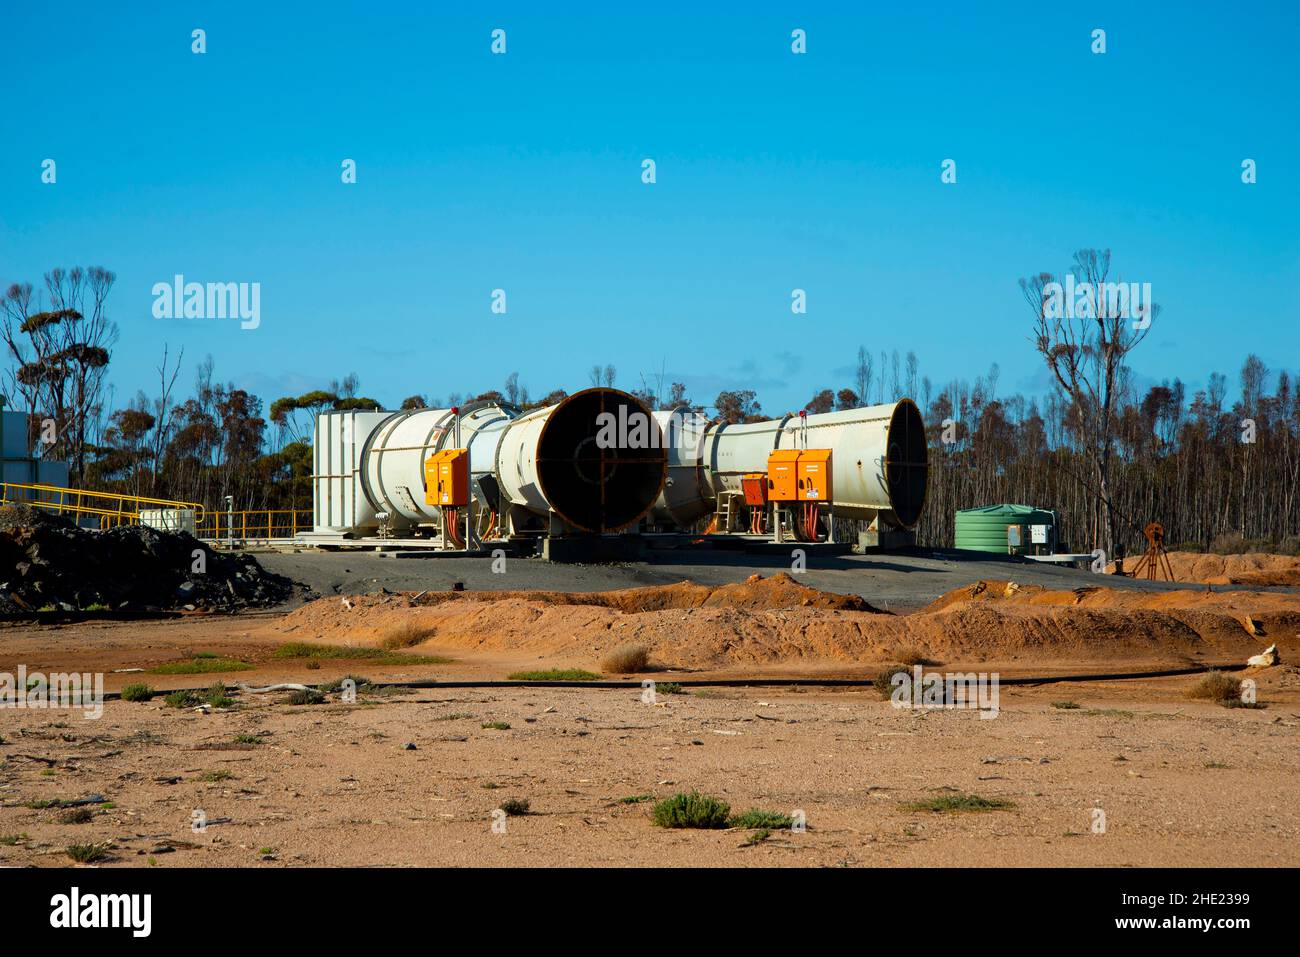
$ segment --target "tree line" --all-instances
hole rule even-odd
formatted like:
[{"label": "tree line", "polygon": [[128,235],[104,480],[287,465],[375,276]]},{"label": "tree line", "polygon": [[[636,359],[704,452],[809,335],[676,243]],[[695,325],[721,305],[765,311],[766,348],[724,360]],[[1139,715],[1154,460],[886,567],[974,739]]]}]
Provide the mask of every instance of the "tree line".
[{"label": "tree line", "polygon": [[[1060,537],[1074,551],[1140,552],[1146,522],[1162,522],[1168,543],[1203,550],[1300,550],[1300,385],[1288,370],[1269,370],[1257,355],[1244,356],[1231,400],[1228,377],[1217,372],[1195,392],[1178,378],[1140,389],[1128,360],[1160,314],[1157,305],[1138,317],[1100,291],[1080,314],[1062,315],[1050,306],[1059,277],[1040,272],[1019,284],[1031,311],[1024,329],[1053,381],[1045,396],[1001,395],[997,364],[973,382],[954,380],[938,387],[922,373],[916,353],[857,351],[856,362],[840,385],[813,389],[805,409],[812,414],[912,398],[922,408],[931,460],[927,504],[917,534],[922,546],[951,546],[956,510],[1007,501],[1056,510]],[[7,406],[29,412],[30,436],[43,455],[69,461],[72,486],[201,503],[211,508],[233,495],[237,509],[310,509],[314,417],[323,410],[384,409],[379,399],[363,395],[355,373],[302,395],[263,399],[217,377],[211,356],[198,361],[186,395],[178,391],[186,357],[164,347],[154,388],[119,403],[106,378],[118,332],[106,309],[115,275],[100,267],[50,270],[38,292],[31,284],[12,284],[0,300],[0,335],[8,360],[0,385]],[[708,406],[693,402],[684,383],[667,381],[661,372],[626,388],[654,409],[712,410],[713,421],[735,423],[767,419],[755,390],[722,390]],[[524,410],[555,404],[569,393],[558,387],[534,399],[515,372],[497,389],[407,396],[399,408],[442,408],[493,400]],[[1109,251],[1079,250],[1071,267],[1072,279],[1105,290],[1111,284]],[[588,385],[613,387],[619,378],[613,365],[592,365]]]}]

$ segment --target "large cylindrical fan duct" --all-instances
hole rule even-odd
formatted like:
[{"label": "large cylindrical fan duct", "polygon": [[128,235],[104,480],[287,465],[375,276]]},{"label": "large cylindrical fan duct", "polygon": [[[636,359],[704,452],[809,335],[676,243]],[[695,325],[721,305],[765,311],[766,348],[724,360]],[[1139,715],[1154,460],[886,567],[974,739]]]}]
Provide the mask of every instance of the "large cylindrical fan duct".
[{"label": "large cylindrical fan duct", "polygon": [[663,488],[668,460],[652,413],[637,399],[619,390],[593,387],[568,397],[556,406],[530,413],[510,423],[498,447],[499,472],[506,497],[539,511],[542,502],[562,520],[578,530],[597,533],[618,531],[634,524],[648,512]]},{"label": "large cylindrical fan duct", "polygon": [[741,492],[743,475],[767,472],[769,454],[776,449],[829,449],[832,453],[832,515],[869,521],[881,515],[892,524],[909,530],[918,524],[925,501],[928,471],[926,435],[920,411],[909,398],[895,403],[801,417],[796,415],[747,424],[709,424],[680,411],[655,413],[662,430],[669,435],[669,479],[651,515],[653,521],[684,526],[715,510],[720,492]]},{"label": "large cylindrical fan duct", "polygon": [[[593,388],[571,395],[556,405],[523,413],[503,403],[479,402],[462,409],[421,409],[390,413],[323,412],[317,419],[315,445],[316,532],[370,535],[382,525],[394,534],[413,533],[417,526],[435,526],[442,520],[441,509],[427,500],[425,463],[435,452],[460,447],[468,450],[473,510],[497,512],[496,529],[528,527],[529,533],[567,531],[602,533],[621,530],[639,522],[662,492],[668,460],[652,413],[634,397],[615,388]],[[610,435],[608,422],[642,422],[640,432],[616,429]]]}]

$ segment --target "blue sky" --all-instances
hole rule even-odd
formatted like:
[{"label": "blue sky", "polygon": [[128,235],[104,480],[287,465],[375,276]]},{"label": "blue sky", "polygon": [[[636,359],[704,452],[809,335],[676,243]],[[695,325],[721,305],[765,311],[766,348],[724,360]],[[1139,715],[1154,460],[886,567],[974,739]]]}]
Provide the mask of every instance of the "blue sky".
[{"label": "blue sky", "polygon": [[[801,407],[816,388],[849,386],[856,348],[914,350],[935,386],[1001,365],[1001,392],[1044,387],[1017,279],[1067,267],[1077,247],[1111,247],[1123,279],[1150,282],[1164,313],[1132,361],[1143,382],[1178,376],[1196,386],[1255,352],[1272,368],[1300,366],[1300,67],[1297,4],[766,4],[194,4],[49,3],[8,8],[0,81],[7,119],[0,159],[0,283],[34,281],[53,265],[105,265],[119,276],[109,307],[122,332],[110,375],[120,399],[154,385],[163,343],[186,350],[185,388],[198,359],[213,354],[217,375],[269,400],[357,372],[363,392],[394,406],[403,396],[494,388],[516,369],[533,394],[584,387],[591,364],[614,364],[623,388],[662,371],[707,403],[723,388],[755,388],[766,412]],[[250,331],[229,320],[155,320],[151,287],[179,272],[189,280],[261,283],[261,327]],[[807,290],[808,315],[790,314],[791,289]],[[790,53],[791,29],[807,30],[808,54]],[[1257,160],[1259,183],[1241,184],[1242,159]],[[507,54],[490,54],[492,29],[506,29]],[[42,159],[57,160],[57,184],[40,183]],[[357,184],[340,183],[342,159],[357,160]],[[507,291],[508,314],[489,312],[494,288]],[[207,53],[190,53],[192,29],[206,29]],[[1107,30],[1107,53],[1089,52],[1095,27]],[[956,160],[958,183],[941,184],[940,163]],[[656,160],[657,183],[641,183],[642,159]]]}]

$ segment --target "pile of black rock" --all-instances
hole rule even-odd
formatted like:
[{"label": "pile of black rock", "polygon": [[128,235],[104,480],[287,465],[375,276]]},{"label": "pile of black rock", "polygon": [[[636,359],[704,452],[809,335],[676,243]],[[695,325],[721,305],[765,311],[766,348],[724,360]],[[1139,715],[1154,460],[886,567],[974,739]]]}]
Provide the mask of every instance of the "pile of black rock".
[{"label": "pile of black rock", "polygon": [[139,525],[125,525],[101,531],[81,528],[63,516],[21,505],[0,507],[0,614],[19,614],[35,611],[67,611],[232,610],[276,605],[290,598],[295,584],[290,579],[265,571],[253,556],[216,552],[187,532],[162,531]]}]

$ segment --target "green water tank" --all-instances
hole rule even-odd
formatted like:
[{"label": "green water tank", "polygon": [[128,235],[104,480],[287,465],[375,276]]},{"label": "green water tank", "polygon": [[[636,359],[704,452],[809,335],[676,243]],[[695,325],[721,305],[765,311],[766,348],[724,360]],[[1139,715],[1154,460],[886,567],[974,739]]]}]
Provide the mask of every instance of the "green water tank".
[{"label": "green water tank", "polygon": [[[960,510],[955,513],[955,549],[1003,554],[1050,553],[1054,545],[1056,518],[1053,511],[1018,504],[998,504],[974,509]],[[1047,526],[1046,542],[1032,543],[1032,526]],[[1008,548],[1010,526],[1019,526],[1019,545]]]}]

